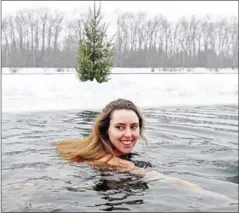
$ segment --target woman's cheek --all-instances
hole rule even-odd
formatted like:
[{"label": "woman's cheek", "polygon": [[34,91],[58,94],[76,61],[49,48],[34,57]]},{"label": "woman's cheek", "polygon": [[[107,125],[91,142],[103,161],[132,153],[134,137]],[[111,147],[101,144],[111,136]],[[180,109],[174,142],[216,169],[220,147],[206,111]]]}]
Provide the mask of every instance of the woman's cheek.
[{"label": "woman's cheek", "polygon": [[136,138],[139,138],[140,134],[140,133],[141,132],[137,131],[132,135]]},{"label": "woman's cheek", "polygon": [[123,133],[119,131],[115,131],[114,134],[114,138],[116,139],[120,139],[123,135]]}]

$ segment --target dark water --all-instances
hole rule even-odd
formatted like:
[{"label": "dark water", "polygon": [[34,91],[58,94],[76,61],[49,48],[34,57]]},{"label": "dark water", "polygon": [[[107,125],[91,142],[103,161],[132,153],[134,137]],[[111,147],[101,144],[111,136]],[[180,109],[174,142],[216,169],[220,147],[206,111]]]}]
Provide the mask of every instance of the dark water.
[{"label": "dark water", "polygon": [[[238,211],[238,203],[218,200],[208,196],[186,189],[174,187],[159,181],[150,182],[127,174],[107,172],[102,173],[83,164],[77,164],[69,165],[57,156],[51,143],[56,140],[86,136],[89,132],[97,112],[89,111],[79,111],[59,112],[44,112],[15,114],[7,113],[2,113],[2,211],[27,211],[53,211],[57,212],[84,211],[140,211],[144,212],[163,211]],[[148,140],[148,147],[144,141],[139,141],[132,156],[128,156],[130,160],[134,161],[138,166],[153,170],[157,170],[164,174],[190,181],[200,185],[205,189],[224,194],[238,201],[238,111],[237,106],[203,106],[199,107],[180,107],[153,109],[143,109],[146,120],[146,130],[145,134]]]}]

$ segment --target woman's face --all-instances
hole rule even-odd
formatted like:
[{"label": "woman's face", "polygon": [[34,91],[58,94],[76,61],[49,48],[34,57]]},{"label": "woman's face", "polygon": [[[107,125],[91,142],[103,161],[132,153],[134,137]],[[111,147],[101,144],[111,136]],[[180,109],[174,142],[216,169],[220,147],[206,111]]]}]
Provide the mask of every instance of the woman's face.
[{"label": "woman's face", "polygon": [[111,115],[110,125],[108,129],[108,134],[110,141],[113,145],[115,149],[114,151],[116,156],[121,156],[119,155],[130,153],[134,147],[140,134],[139,119],[137,115],[134,111],[130,110],[115,110]]}]

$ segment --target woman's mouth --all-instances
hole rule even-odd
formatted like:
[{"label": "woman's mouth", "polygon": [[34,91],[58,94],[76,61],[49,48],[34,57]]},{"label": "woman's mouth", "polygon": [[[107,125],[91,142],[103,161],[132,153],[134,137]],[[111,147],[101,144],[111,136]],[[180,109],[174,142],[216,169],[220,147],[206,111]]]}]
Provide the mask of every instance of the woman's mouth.
[{"label": "woman's mouth", "polygon": [[125,145],[130,145],[132,142],[132,140],[121,140],[121,144],[122,143]]}]

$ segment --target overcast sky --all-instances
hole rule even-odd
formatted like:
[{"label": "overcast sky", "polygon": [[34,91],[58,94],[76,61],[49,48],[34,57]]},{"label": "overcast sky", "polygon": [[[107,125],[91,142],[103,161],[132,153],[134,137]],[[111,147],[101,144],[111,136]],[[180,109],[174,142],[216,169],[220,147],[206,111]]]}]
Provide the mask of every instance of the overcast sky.
[{"label": "overcast sky", "polygon": [[[195,15],[199,17],[204,16],[208,14],[213,17],[220,17],[224,16],[228,17],[233,16],[238,16],[238,1],[102,1],[102,10],[106,16],[110,18],[110,17],[114,16],[117,9],[123,12],[144,12],[150,15],[154,15],[161,14],[166,16],[170,20],[174,21],[181,17],[185,17]],[[65,12],[67,17],[72,18],[80,12],[84,12],[87,11],[88,7],[92,5],[92,1],[2,1],[2,17],[16,14],[16,11],[26,8],[35,8],[46,7],[59,10]]]}]

